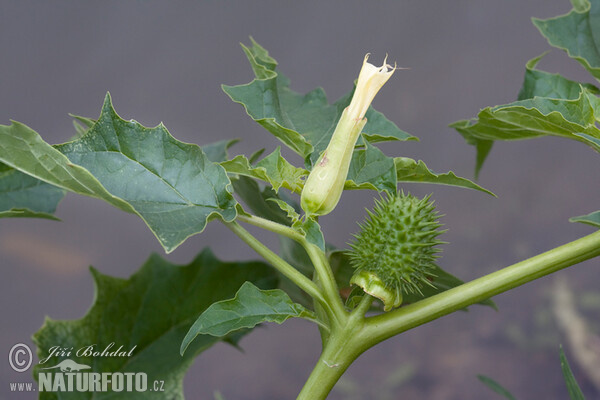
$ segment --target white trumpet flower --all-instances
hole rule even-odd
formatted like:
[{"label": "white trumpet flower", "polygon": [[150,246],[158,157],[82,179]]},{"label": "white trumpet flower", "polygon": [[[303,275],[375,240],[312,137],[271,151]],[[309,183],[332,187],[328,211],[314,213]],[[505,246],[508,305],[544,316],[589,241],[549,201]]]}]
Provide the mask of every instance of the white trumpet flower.
[{"label": "white trumpet flower", "polygon": [[348,172],[354,148],[361,132],[367,121],[364,117],[371,103],[378,92],[391,76],[396,68],[386,63],[387,55],[382,66],[377,67],[368,62],[369,53],[364,59],[355,90],[350,105],[343,111],[326,150],[320,156],[307,179],[301,195],[301,206],[308,215],[324,215],[330,213],[336,206],[341,196]]}]

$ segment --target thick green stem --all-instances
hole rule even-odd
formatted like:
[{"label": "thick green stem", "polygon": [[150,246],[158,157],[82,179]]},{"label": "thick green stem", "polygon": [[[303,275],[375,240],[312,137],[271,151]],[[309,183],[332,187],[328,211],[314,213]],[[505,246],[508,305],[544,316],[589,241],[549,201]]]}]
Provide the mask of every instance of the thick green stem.
[{"label": "thick green stem", "polygon": [[366,319],[364,335],[370,347],[393,336],[496,295],[567,267],[600,255],[600,231],[594,233],[508,267],[415,303],[391,312]]},{"label": "thick green stem", "polygon": [[355,359],[361,354],[369,348],[365,345],[361,334],[365,317],[359,312],[352,314],[346,321],[345,325],[332,333],[323,350],[312,372],[296,400],[322,400],[326,398],[339,379]]},{"label": "thick green stem", "polygon": [[327,309],[329,309],[328,303],[317,286],[309,279],[272,251],[236,222],[224,223],[229,228],[261,256],[270,263],[280,272]]},{"label": "thick green stem", "polygon": [[600,231],[587,236],[480,278],[394,311],[368,318],[363,318],[373,298],[363,298],[358,307],[351,313],[342,326],[338,326],[332,333],[314,369],[298,397],[299,400],[324,400],[344,372],[357,357],[369,348],[384,340],[408,330],[506,291],[567,267],[600,255]]}]

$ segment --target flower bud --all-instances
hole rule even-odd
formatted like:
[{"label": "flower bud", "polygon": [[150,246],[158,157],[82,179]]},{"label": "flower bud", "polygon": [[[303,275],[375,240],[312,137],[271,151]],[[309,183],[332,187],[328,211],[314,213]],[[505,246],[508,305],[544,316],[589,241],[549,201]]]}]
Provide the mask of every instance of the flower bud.
[{"label": "flower bud", "polygon": [[364,117],[372,101],[377,93],[394,72],[395,68],[388,65],[385,61],[381,67],[377,67],[367,62],[369,54],[364,59],[354,94],[350,104],[342,113],[328,146],[318,159],[305,183],[301,196],[301,206],[307,214],[318,215],[325,215],[332,211],[338,203],[342,193],[345,181],[347,176],[355,145],[362,130],[367,121]]}]

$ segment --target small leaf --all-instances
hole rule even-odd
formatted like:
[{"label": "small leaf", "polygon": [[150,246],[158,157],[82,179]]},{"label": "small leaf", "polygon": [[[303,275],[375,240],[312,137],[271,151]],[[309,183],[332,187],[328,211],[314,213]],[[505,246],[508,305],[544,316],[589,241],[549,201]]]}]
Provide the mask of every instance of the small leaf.
[{"label": "small leaf", "polygon": [[72,114],[68,114],[74,118],[73,123],[74,128],[77,134],[71,139],[74,140],[82,136],[94,125],[96,121],[92,119],[85,117],[79,116]]},{"label": "small leaf", "polygon": [[268,198],[267,201],[271,201],[278,205],[282,211],[286,212],[288,218],[292,220],[292,225],[298,221],[300,220],[300,215],[296,209],[293,206],[286,202],[280,199],[276,198]]},{"label": "small leaf", "polygon": [[573,217],[568,220],[571,222],[579,222],[591,225],[600,228],[600,211],[596,211],[589,214],[576,217]]},{"label": "small leaf", "polygon": [[238,291],[233,299],[225,300],[213,304],[203,312],[193,325],[183,340],[181,347],[181,355],[198,335],[210,335],[220,337],[224,336],[234,331],[244,328],[251,328],[263,322],[274,322],[281,324],[290,318],[296,317],[305,318],[310,320],[314,319],[314,315],[300,304],[293,303],[285,292],[279,289],[267,290],[261,290],[249,282],[245,282]]},{"label": "small leaf", "polygon": [[83,127],[88,129],[92,127],[92,126],[98,121],[87,117],[80,116],[73,114],[68,114],[76,121],[80,123]]},{"label": "small leaf", "polygon": [[[198,337],[182,357],[179,352],[182,339],[199,315],[213,303],[232,297],[243,282],[250,281],[263,289],[275,287],[276,279],[271,267],[261,262],[220,262],[209,250],[205,250],[188,265],[174,265],[154,254],[129,280],[104,275],[92,268],[95,287],[94,304],[82,319],[69,321],[46,320],[42,328],[33,336],[40,360],[48,357],[53,346],[73,347],[76,362],[92,366],[91,372],[97,373],[110,372],[142,372],[147,374],[149,383],[155,380],[164,381],[164,392],[144,392],[136,396],[134,392],[80,393],[79,399],[104,398],[119,399],[183,399],[183,376],[196,356],[221,339],[207,335]],[[93,345],[96,351],[102,351],[112,343],[112,352],[121,346],[127,352],[134,348],[131,357],[88,357],[75,355],[78,349]],[[46,362],[37,366],[33,373],[36,378],[42,367],[55,366],[62,359],[55,355]]]},{"label": "small leaf", "polygon": [[0,153],[0,160],[11,166],[36,178],[72,192],[102,199],[125,211],[135,213],[144,220],[167,252],[171,252],[189,237],[203,231],[208,221],[218,217],[230,222],[237,217],[236,202],[231,193],[230,182],[223,167],[210,161],[198,146],[180,142],[173,138],[163,125],[148,129],[135,121],[125,121],[117,115],[107,94],[102,112],[96,124],[77,140],[53,147],[43,141],[37,133],[24,125],[15,122],[10,126],[0,126],[0,143],[7,151]]},{"label": "small leaf", "polygon": [[238,155],[233,159],[220,163],[228,173],[243,175],[258,179],[266,182],[270,184],[276,192],[282,187],[286,188],[297,193],[301,192],[304,183],[302,178],[309,173],[302,168],[295,167],[280,155],[280,148],[278,147],[275,151],[258,162],[256,166],[252,166],[249,160],[243,155]]},{"label": "small leaf", "polygon": [[397,174],[393,158],[387,156],[380,150],[372,145],[367,141],[365,141],[365,148],[354,151],[347,178],[344,189],[370,189],[395,193],[397,184]]},{"label": "small leaf", "polygon": [[600,49],[598,46],[598,8],[600,5],[597,1],[590,2],[583,0],[573,0],[574,9],[567,14],[544,20],[534,18],[533,23],[544,37],[548,40],[549,44],[566,52],[572,58],[576,60],[584,66],[596,79],[600,79]]},{"label": "small leaf", "polygon": [[423,161],[419,160],[418,162],[412,159],[403,157],[395,157],[394,161],[397,173],[397,178],[399,182],[414,182],[429,183],[455,186],[478,190],[491,195],[495,196],[494,194],[469,180],[461,177],[458,177],[451,171],[444,174],[437,174],[430,170]]},{"label": "small leaf", "polygon": [[293,223],[288,217],[286,211],[283,211],[278,204],[270,199],[280,199],[280,196],[269,187],[261,188],[258,183],[254,180],[245,176],[239,176],[231,180],[235,193],[255,215],[289,226]]},{"label": "small leaf", "polygon": [[572,400],[586,400],[577,382],[574,377],[570,367],[561,345],[560,351],[560,355],[561,367],[570,398]]},{"label": "small leaf", "polygon": [[17,217],[24,217],[39,218],[59,220],[53,215],[57,206],[64,196],[65,191],[0,163],[0,218]]},{"label": "small leaf", "polygon": [[304,235],[308,242],[313,244],[320,248],[323,251],[325,251],[325,240],[319,224],[312,216],[307,216],[302,220],[298,220],[293,223],[292,227],[299,231],[300,233]]},{"label": "small leaf", "polygon": [[219,163],[225,161],[229,159],[227,150],[233,145],[239,141],[238,139],[232,139],[230,140],[223,140],[206,145],[202,146],[202,150],[206,156],[209,160],[215,163]]},{"label": "small leaf", "polygon": [[493,379],[483,375],[477,375],[477,378],[490,389],[496,393],[500,394],[500,395],[509,400],[516,400],[514,396],[506,389],[494,380]]}]

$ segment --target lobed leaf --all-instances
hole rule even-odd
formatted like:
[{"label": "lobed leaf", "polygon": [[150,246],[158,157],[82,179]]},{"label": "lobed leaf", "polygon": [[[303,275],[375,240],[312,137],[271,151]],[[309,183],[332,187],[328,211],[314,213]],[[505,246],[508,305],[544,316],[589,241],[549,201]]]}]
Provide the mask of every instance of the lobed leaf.
[{"label": "lobed leaf", "polygon": [[270,184],[276,192],[282,187],[290,190],[293,192],[300,193],[304,184],[303,177],[309,173],[302,168],[295,167],[282,157],[279,146],[275,151],[258,162],[256,166],[252,166],[249,160],[243,155],[237,155],[234,159],[222,162],[220,163],[228,173],[243,175],[261,180]]},{"label": "lobed leaf", "polygon": [[239,329],[252,328],[261,323],[270,322],[281,324],[290,318],[297,317],[311,320],[315,318],[311,312],[299,304],[293,303],[287,294],[280,289],[266,290],[261,290],[249,282],[245,282],[238,291],[234,298],[214,303],[199,316],[186,335],[181,345],[181,354],[185,353],[187,348],[198,335],[209,335],[221,337]]},{"label": "lobed leaf", "polygon": [[528,61],[523,85],[517,101],[509,104],[486,108],[480,111],[476,119],[458,121],[450,125],[460,133],[469,144],[476,146],[477,150],[476,175],[477,175],[495,140],[519,140],[545,136],[560,136],[584,143],[600,152],[600,132],[595,123],[600,117],[600,101],[596,95],[600,90],[594,86],[569,80],[559,75],[536,70],[535,66],[542,56]]},{"label": "lobed leaf", "polygon": [[[82,319],[69,321],[46,320],[43,326],[33,337],[40,361],[49,356],[49,348],[59,345],[76,349],[92,345],[100,352],[113,342],[113,351],[122,345],[127,352],[134,347],[131,357],[74,357],[76,362],[92,366],[92,372],[143,372],[148,374],[148,381],[163,380],[165,392],[116,392],[78,393],[78,399],[183,399],[183,376],[196,356],[221,339],[208,335],[199,336],[182,357],[179,351],[182,339],[199,315],[213,303],[232,297],[239,286],[248,281],[263,289],[275,288],[277,280],[270,267],[263,262],[224,262],[217,260],[210,250],[206,249],[187,265],[174,265],[154,254],[129,280],[104,275],[92,268],[96,291],[92,307]],[[43,364],[36,366],[34,373],[36,380],[41,367],[53,366],[62,360],[55,355]],[[41,398],[71,398],[67,392],[46,393]]]},{"label": "lobed leaf", "polygon": [[574,9],[567,14],[545,20],[534,18],[533,22],[540,32],[548,41],[550,45],[565,51],[572,58],[576,60],[586,68],[596,79],[600,79],[600,49],[598,45],[600,37],[600,14],[600,2],[596,0],[587,1],[577,0],[573,3]]},{"label": "lobed leaf", "polygon": [[189,237],[203,231],[208,221],[218,217],[230,222],[237,217],[236,202],[231,193],[230,182],[223,167],[210,161],[198,146],[183,143],[174,139],[162,124],[154,128],[145,128],[135,121],[125,121],[117,115],[107,94],[101,114],[97,122],[81,137],[73,141],[52,147],[41,139],[38,134],[26,126],[16,122],[9,126],[0,126],[0,143],[5,151],[0,152],[0,161],[33,177],[61,188],[80,194],[99,198],[125,211],[135,213],[145,221],[167,252],[171,252]]},{"label": "lobed leaf", "polygon": [[495,196],[492,192],[484,188],[465,178],[456,176],[452,171],[442,174],[436,174],[427,167],[423,161],[419,160],[418,162],[412,159],[404,157],[396,157],[394,159],[397,175],[397,180],[400,182],[414,182],[429,183],[455,186],[478,190],[486,193]]}]

